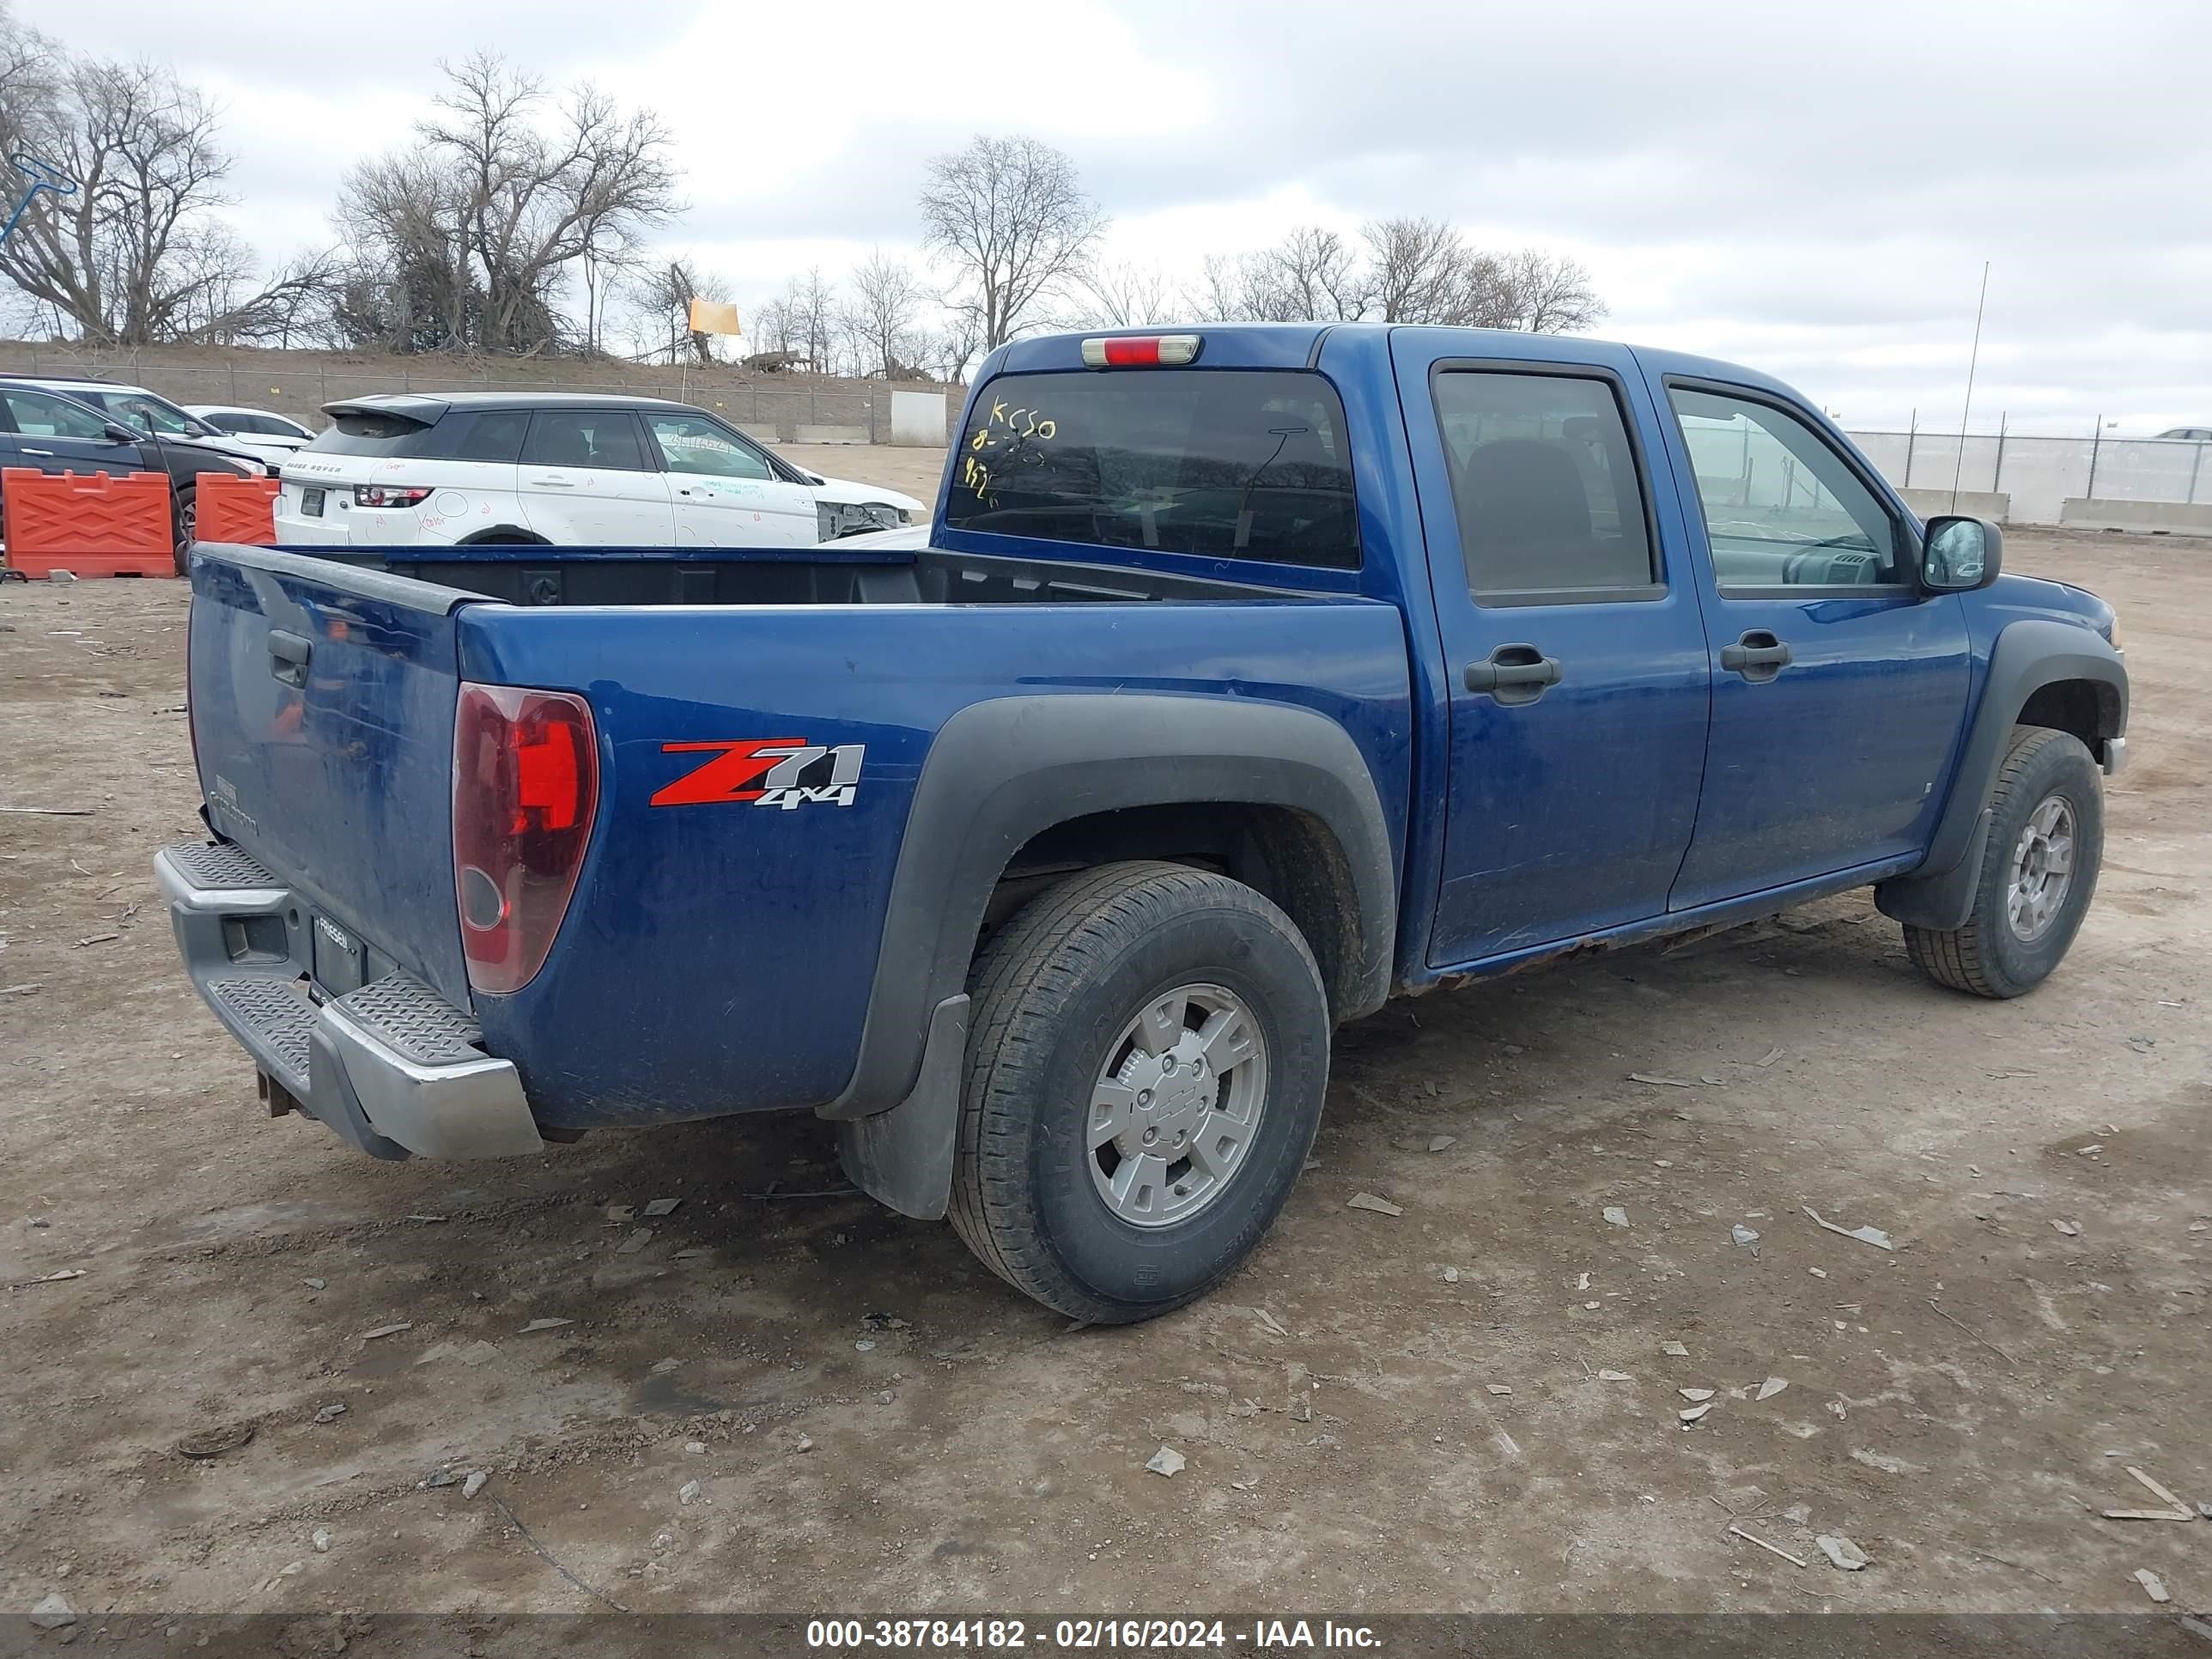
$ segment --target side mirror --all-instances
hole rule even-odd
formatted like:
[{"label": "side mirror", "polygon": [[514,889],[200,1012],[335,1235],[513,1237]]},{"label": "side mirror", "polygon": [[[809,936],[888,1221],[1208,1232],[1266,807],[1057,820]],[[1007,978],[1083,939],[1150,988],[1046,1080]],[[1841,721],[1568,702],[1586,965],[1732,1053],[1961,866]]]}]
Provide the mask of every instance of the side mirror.
[{"label": "side mirror", "polygon": [[1945,515],[1929,520],[1924,534],[1920,580],[1923,589],[1933,592],[1967,592],[1988,586],[1998,578],[2002,564],[2002,532],[1995,524],[1978,518]]},{"label": "side mirror", "polygon": [[132,428],[119,422],[111,421],[105,423],[103,434],[108,441],[135,444],[142,441],[142,435]]}]

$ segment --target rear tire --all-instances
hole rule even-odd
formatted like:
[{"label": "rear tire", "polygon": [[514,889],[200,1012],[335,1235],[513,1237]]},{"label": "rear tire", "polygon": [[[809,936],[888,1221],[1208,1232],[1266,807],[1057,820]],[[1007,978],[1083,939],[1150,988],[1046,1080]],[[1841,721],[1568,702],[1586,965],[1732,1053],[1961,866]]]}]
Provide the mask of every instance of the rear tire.
[{"label": "rear tire", "polygon": [[1325,1093],[1332,1021],[1313,955],[1289,919],[1259,892],[1223,876],[1163,863],[1120,863],[1076,874],[1032,901],[980,952],[969,981],[974,1003],[950,1215],[956,1231],[981,1261],[1011,1285],[1055,1310],[1093,1323],[1134,1323],[1188,1304],[1227,1277],[1260,1243],[1285,1200],[1310,1152]]},{"label": "rear tire", "polygon": [[1947,988],[1993,999],[2015,998],[2037,986],[2055,969],[2072,944],[2094,894],[2101,859],[2103,830],[2101,776],[2086,746],[2069,732],[2019,726],[1990,796],[1992,821],[1972,908],[1966,923],[1955,931],[1904,927],[1908,955],[1924,975]]},{"label": "rear tire", "polygon": [[196,489],[189,485],[177,490],[175,496],[175,543],[173,554],[173,568],[178,577],[188,576],[190,549],[197,535]]}]

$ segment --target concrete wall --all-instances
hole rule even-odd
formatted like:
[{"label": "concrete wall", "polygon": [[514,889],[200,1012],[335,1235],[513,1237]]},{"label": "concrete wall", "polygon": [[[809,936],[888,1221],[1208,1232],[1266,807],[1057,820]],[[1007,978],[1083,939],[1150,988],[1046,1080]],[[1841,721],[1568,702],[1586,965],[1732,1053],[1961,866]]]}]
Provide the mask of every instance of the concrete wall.
[{"label": "concrete wall", "polygon": [[1923,520],[1943,514],[1979,517],[2002,524],[2011,518],[2010,496],[2006,493],[1961,489],[1956,492],[1942,488],[1916,488],[1899,490],[1909,507]]},{"label": "concrete wall", "polygon": [[2117,530],[2146,533],[2212,537],[2212,503],[2193,505],[2180,503],[2120,500],[2107,498],[2068,498],[2063,503],[2059,522],[2067,527],[2093,530]]},{"label": "concrete wall", "polygon": [[945,395],[940,392],[915,392],[894,390],[890,396],[890,443],[902,447],[940,447],[945,445],[948,417]]},{"label": "concrete wall", "polygon": [[796,425],[793,442],[803,445],[866,445],[872,441],[870,428],[865,425],[811,424],[803,422]]}]

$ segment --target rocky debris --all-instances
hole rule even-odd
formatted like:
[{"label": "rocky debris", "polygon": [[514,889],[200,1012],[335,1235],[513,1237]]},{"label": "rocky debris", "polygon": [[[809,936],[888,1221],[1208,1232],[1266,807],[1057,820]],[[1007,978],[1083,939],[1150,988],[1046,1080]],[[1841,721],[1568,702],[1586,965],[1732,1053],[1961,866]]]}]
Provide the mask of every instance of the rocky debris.
[{"label": "rocky debris", "polygon": [[317,1410],[313,1419],[316,1425],[327,1425],[348,1412],[349,1407],[346,1402],[329,1402]]},{"label": "rocky debris", "polygon": [[362,1334],[361,1340],[365,1342],[378,1340],[413,1328],[411,1321],[400,1321],[371,1329]]},{"label": "rocky debris", "polygon": [[2078,1223],[2067,1220],[2052,1219],[2051,1225],[2062,1235],[2071,1237],[2079,1236],[2081,1230]]},{"label": "rocky debris", "polygon": [[1442,1270],[1442,1277],[1446,1283],[1454,1284],[1458,1283],[1460,1277],[1460,1271],[1456,1267],[1447,1265]]},{"label": "rocky debris", "polygon": [[530,1321],[519,1334],[528,1334],[571,1325],[575,1322],[569,1318],[541,1317]]},{"label": "rocky debris", "polygon": [[1597,1374],[1598,1380],[1608,1382],[1632,1382],[1633,1378],[1630,1374],[1613,1370],[1601,1369]]},{"label": "rocky debris", "polygon": [[1389,1200],[1370,1193],[1360,1192],[1347,1201],[1347,1207],[1367,1211],[1391,1217],[1401,1217],[1405,1213],[1402,1207]]},{"label": "rocky debris", "polygon": [[1849,1454],[1852,1460],[1868,1467],[1894,1475],[1918,1474],[1928,1472],[1925,1467],[1891,1455],[1862,1449],[1854,1449]]},{"label": "rocky debris", "polygon": [[1187,1460],[1182,1453],[1171,1447],[1163,1444],[1145,1466],[1147,1470],[1165,1477],[1171,1477],[1187,1468]]},{"label": "rocky debris", "polygon": [[801,1433],[795,1441],[793,1449],[795,1452],[801,1454],[811,1452],[814,1448],[815,1443],[811,1437]]},{"label": "rocky debris", "polygon": [[656,1218],[667,1215],[674,1212],[683,1201],[681,1198],[674,1197],[654,1198],[647,1203],[642,1212],[647,1218]]},{"label": "rocky debris", "polygon": [[1861,1571],[1869,1565],[1869,1559],[1863,1550],[1846,1537],[1832,1534],[1819,1534],[1814,1541],[1833,1566],[1850,1572]]},{"label": "rocky debris", "polygon": [[1689,1352],[1686,1345],[1677,1340],[1665,1340],[1661,1345],[1662,1353],[1670,1357],[1685,1358],[1688,1357]]},{"label": "rocky debris", "polygon": [[1712,1402],[1707,1401],[1692,1406],[1678,1413],[1678,1416],[1686,1428],[1701,1419],[1713,1409]]},{"label": "rocky debris", "polygon": [[2160,1576],[2148,1569],[2139,1569],[2133,1575],[2153,1602],[2162,1604],[2169,1601],[2171,1598]]},{"label": "rocky debris", "polygon": [[311,1542],[316,1553],[328,1553],[332,1540],[332,1534],[327,1527],[318,1527],[312,1534]]},{"label": "rocky debris", "polygon": [[255,1425],[249,1421],[215,1426],[189,1433],[179,1440],[176,1449],[185,1458],[200,1461],[211,1459],[246,1445],[255,1436]]},{"label": "rocky debris", "polygon": [[1455,1144],[1457,1137],[1449,1134],[1439,1133],[1430,1136],[1427,1145],[1427,1151],[1431,1153],[1439,1152]]},{"label": "rocky debris", "polygon": [[1677,1390],[1682,1397],[1693,1402],[1702,1402],[1710,1401],[1714,1397],[1715,1390],[1708,1388],[1681,1388]]},{"label": "rocky debris", "polygon": [[311,1291],[319,1292],[327,1288],[327,1280],[319,1277],[308,1277],[301,1280],[302,1285]]},{"label": "rocky debris", "polygon": [[448,1467],[441,1467],[431,1473],[422,1484],[425,1489],[440,1489],[458,1484],[461,1479]]},{"label": "rocky debris", "polygon": [[1789,1386],[1787,1379],[1776,1376],[1769,1376],[1759,1386],[1754,1396],[1754,1400],[1762,1401],[1769,1399],[1783,1391]]},{"label": "rocky debris", "polygon": [[686,1443],[684,1448],[685,1454],[691,1455],[703,1455],[708,1449],[703,1441],[693,1440]]},{"label": "rocky debris", "polygon": [[463,1483],[462,1494],[465,1499],[472,1499],[483,1490],[489,1479],[488,1472],[479,1470],[469,1472]]},{"label": "rocky debris", "polygon": [[1631,1224],[1626,1208],[1619,1206],[1607,1206],[1602,1211],[1602,1218],[1606,1223],[1616,1226],[1626,1227]]},{"label": "rocky debris", "polygon": [[1887,1251],[1893,1251],[1895,1247],[1890,1235],[1881,1229],[1868,1224],[1854,1228],[1846,1228],[1826,1220],[1808,1206],[1802,1206],[1803,1212],[1821,1228],[1843,1237],[1865,1243]]},{"label": "rocky debris", "polygon": [[1762,1236],[1759,1231],[1739,1222],[1731,1227],[1731,1237],[1734,1243],[1740,1246],[1749,1246],[1756,1244]]},{"label": "rocky debris", "polygon": [[33,1626],[42,1630],[57,1630],[73,1625],[79,1616],[60,1593],[53,1592],[45,1596],[31,1608],[28,1617]]},{"label": "rocky debris", "polygon": [[701,1483],[695,1480],[685,1482],[679,1489],[678,1495],[679,1504],[689,1506],[700,1498],[702,1491]]}]

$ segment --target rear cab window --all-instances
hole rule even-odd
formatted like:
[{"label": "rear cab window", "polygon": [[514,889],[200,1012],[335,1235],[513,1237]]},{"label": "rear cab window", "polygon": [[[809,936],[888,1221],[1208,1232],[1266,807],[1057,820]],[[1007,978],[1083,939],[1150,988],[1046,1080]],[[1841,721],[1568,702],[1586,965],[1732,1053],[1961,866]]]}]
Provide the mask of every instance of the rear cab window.
[{"label": "rear cab window", "polygon": [[1362,562],[1344,411],[1334,387],[1313,371],[1146,368],[1000,375],[978,392],[959,442],[945,518],[947,527],[1086,546],[1354,569]]}]

